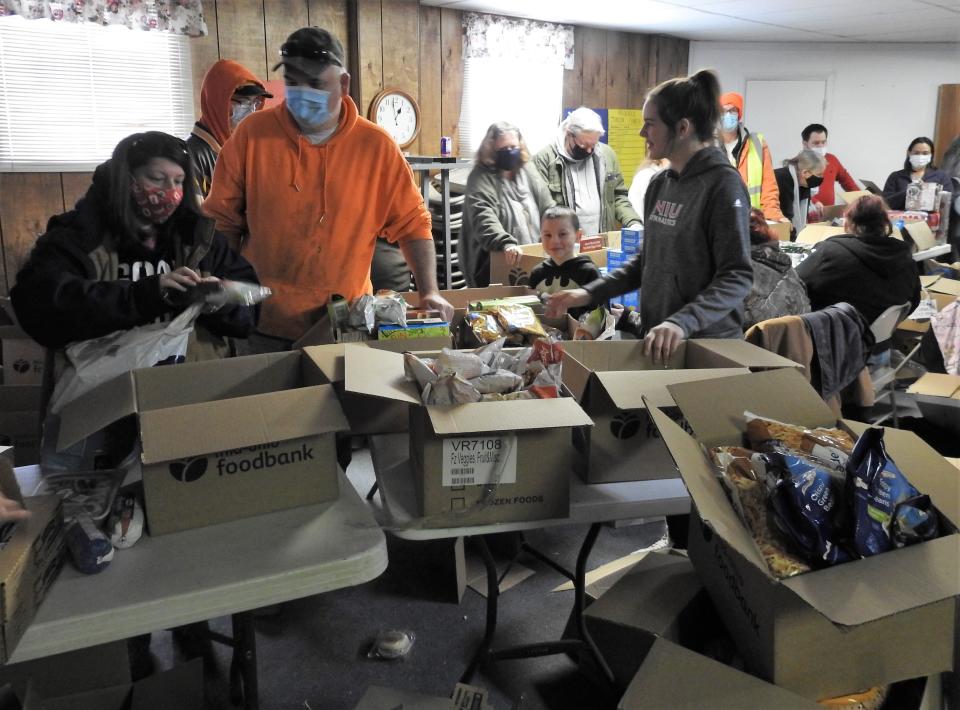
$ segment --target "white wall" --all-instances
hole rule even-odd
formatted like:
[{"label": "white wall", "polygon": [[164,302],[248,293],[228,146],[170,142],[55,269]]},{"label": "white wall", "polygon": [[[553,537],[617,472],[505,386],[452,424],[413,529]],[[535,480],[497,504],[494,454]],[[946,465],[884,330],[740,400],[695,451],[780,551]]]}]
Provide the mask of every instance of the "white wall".
[{"label": "white wall", "polygon": [[[854,177],[874,180],[881,188],[890,172],[902,168],[907,144],[918,135],[933,138],[939,84],[960,83],[960,44],[767,43],[694,42],[690,43],[689,72],[711,67],[718,72],[723,90],[744,93],[747,80],[764,79],[825,79],[827,83],[823,122],[829,130],[829,150],[837,155]],[[798,117],[795,144],[797,150],[801,147],[800,130],[812,121]],[[746,104],[744,119],[749,129],[763,131],[764,127],[750,124],[750,106]],[[772,155],[776,166],[790,155]]]}]

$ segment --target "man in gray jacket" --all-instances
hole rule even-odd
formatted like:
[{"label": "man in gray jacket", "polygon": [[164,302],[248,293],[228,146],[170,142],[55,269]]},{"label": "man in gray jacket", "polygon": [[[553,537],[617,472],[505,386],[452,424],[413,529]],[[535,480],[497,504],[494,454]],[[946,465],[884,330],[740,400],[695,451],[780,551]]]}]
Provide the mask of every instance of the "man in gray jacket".
[{"label": "man in gray jacket", "polygon": [[585,235],[591,235],[614,230],[618,223],[623,227],[640,226],[641,219],[630,202],[618,159],[612,148],[600,142],[604,129],[599,115],[585,106],[570,113],[561,123],[556,141],[545,147],[534,156],[533,164],[547,185],[555,202],[572,208],[576,211]]}]

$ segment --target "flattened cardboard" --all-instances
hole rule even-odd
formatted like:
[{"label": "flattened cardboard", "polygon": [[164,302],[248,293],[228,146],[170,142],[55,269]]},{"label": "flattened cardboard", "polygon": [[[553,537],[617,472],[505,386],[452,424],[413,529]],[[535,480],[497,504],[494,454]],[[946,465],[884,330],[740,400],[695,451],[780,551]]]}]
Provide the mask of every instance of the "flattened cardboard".
[{"label": "flattened cardboard", "polygon": [[613,672],[617,686],[625,689],[634,676],[648,651],[658,638],[666,638],[681,643],[681,617],[700,595],[705,593],[693,567],[687,559],[675,555],[653,552],[648,554],[584,611],[584,617],[588,631]]},{"label": "flattened cardboard", "polygon": [[668,708],[672,710],[742,710],[767,708],[781,710],[822,710],[821,706],[812,701],[677,645],[663,638],[656,640],[618,705],[618,710],[638,710]]},{"label": "flattened cardboard", "polygon": [[[939,672],[953,667],[953,636],[957,621],[956,599],[960,592],[960,535],[953,533],[929,542],[779,581],[770,576],[745,528],[737,519],[699,446],[739,445],[744,425],[742,411],[808,426],[844,426],[856,437],[868,426],[845,420],[838,423],[826,405],[796,372],[782,370],[669,387],[698,440],[679,430],[668,418],[654,414],[664,440],[677,462],[694,504],[689,531],[689,555],[752,672],[810,698],[838,696],[851,690]],[[940,512],[954,523],[960,514],[960,479],[949,464],[910,432],[885,429],[887,451],[917,489],[929,494]]]}]

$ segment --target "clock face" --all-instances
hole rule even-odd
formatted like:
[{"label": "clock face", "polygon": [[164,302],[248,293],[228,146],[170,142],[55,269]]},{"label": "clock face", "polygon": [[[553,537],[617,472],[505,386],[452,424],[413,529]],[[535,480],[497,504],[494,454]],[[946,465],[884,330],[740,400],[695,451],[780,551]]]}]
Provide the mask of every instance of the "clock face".
[{"label": "clock face", "polygon": [[402,146],[412,141],[417,133],[417,112],[415,106],[409,98],[401,94],[389,93],[381,99],[376,109],[375,120],[376,124],[383,128]]}]

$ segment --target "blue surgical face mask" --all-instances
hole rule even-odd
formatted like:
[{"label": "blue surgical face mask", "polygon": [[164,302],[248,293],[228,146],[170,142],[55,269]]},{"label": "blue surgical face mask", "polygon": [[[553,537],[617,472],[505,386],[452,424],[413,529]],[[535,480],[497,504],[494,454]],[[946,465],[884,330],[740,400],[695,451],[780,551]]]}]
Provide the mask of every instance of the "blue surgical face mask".
[{"label": "blue surgical face mask", "polygon": [[737,128],[739,121],[739,115],[735,112],[724,112],[722,116],[722,127],[725,132],[732,132]]},{"label": "blue surgical face mask", "polygon": [[327,122],[330,118],[329,106],[330,92],[314,88],[297,86],[285,86],[285,93],[286,103],[289,112],[303,128],[318,128]]}]

